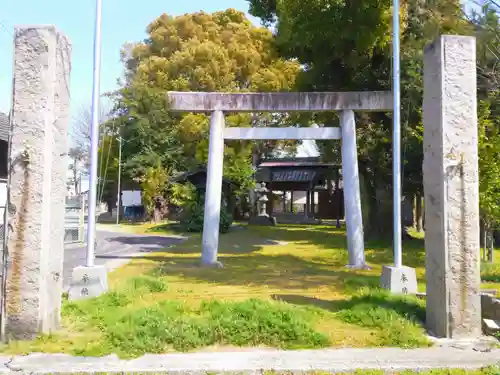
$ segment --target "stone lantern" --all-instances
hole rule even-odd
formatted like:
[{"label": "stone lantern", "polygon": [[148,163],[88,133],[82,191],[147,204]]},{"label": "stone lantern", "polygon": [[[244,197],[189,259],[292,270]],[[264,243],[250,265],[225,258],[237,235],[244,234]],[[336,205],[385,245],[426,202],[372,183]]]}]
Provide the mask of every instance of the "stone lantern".
[{"label": "stone lantern", "polygon": [[268,200],[267,194],[269,191],[267,188],[265,183],[257,183],[254,191],[257,197],[257,206],[258,215],[251,218],[250,220],[250,224],[257,225],[276,225],[276,221],[275,218],[269,216],[267,212],[267,204]]},{"label": "stone lantern", "polygon": [[255,191],[257,195],[258,211],[258,215],[261,216],[268,216],[267,211],[267,204],[268,200],[269,200],[267,196],[268,190],[265,183],[261,183],[263,184],[256,184],[256,188],[253,190]]}]

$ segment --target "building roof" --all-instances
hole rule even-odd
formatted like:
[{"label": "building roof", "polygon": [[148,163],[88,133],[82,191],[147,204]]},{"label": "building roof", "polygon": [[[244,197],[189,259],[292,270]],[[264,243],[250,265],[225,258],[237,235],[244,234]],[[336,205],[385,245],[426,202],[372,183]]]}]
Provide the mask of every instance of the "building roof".
[{"label": "building roof", "polygon": [[0,140],[8,142],[9,130],[9,117],[5,114],[1,112],[0,113]]},{"label": "building roof", "polygon": [[329,163],[321,162],[319,158],[315,157],[300,157],[296,158],[281,158],[263,159],[258,166],[260,168],[265,168],[288,167],[319,167],[338,166],[334,163]]}]

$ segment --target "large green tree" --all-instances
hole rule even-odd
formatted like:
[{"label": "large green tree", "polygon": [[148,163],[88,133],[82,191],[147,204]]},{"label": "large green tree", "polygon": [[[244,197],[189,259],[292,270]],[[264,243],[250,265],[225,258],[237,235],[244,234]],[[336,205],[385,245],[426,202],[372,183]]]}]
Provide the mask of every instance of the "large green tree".
[{"label": "large green tree", "polygon": [[[493,231],[499,228],[500,222],[500,120],[500,116],[492,116],[491,107],[497,103],[500,98],[500,93],[497,92],[492,94],[488,98],[481,101],[479,107],[479,187],[480,207],[480,211],[484,233],[484,238],[487,239],[483,244],[486,249],[489,245],[493,248]],[[493,261],[493,253],[490,251],[490,260]]]},{"label": "large green tree", "polygon": [[[293,88],[300,65],[296,62],[280,58],[273,47],[273,35],[268,29],[254,26],[241,11],[229,10],[210,14],[201,12],[174,17],[163,14],[147,27],[148,36],[144,41],[124,47],[122,54],[125,70],[123,86],[114,96],[117,116],[120,120],[120,133],[126,141],[123,146],[124,172],[129,179],[144,176],[146,169],[159,159],[162,165],[177,171],[193,170],[205,166],[208,150],[208,138],[209,120],[205,114],[174,114],[169,112],[165,95],[167,91],[284,91]],[[224,174],[240,183],[244,187],[250,183],[253,171],[251,167],[252,145],[247,142],[232,142],[225,145]],[[226,119],[227,126],[250,126],[256,120],[265,121],[266,117],[258,114],[229,114]],[[285,116],[276,126],[289,121]]]},{"label": "large green tree", "polygon": [[[306,67],[298,79],[298,89],[312,91],[391,90],[392,60],[392,1],[386,0],[353,1],[327,0],[313,0],[306,2],[298,0],[249,0],[251,13],[262,19],[264,24],[273,25],[276,33],[276,47],[283,57],[296,59]],[[403,189],[407,196],[422,192],[422,117],[421,113],[423,46],[441,33],[469,33],[470,29],[462,16],[459,0],[437,0],[430,3],[418,0],[407,0],[400,5],[402,54],[401,67],[403,160],[404,172]],[[358,115],[358,146],[360,173],[363,178],[364,211],[367,234],[383,235],[391,232],[392,193],[392,114],[363,114]],[[328,144],[321,148],[325,158],[339,158],[339,150]],[[321,116],[318,121],[335,123],[337,119],[330,116]]]}]

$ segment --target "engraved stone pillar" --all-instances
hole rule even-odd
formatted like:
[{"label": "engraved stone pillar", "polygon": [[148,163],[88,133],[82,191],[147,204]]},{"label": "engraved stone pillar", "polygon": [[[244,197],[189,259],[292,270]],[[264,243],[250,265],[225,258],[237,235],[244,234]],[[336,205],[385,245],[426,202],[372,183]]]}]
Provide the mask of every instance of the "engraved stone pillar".
[{"label": "engraved stone pillar", "polygon": [[70,98],[69,86],[71,46],[69,40],[53,26],[32,26],[16,29],[15,38],[13,101],[13,123],[9,161],[10,167],[9,181],[10,185],[8,214],[9,232],[7,242],[9,257],[8,262],[6,300],[6,333],[15,337],[31,337],[41,332],[46,333],[59,328],[62,285],[64,246],[64,217],[65,213],[67,133],[70,118],[69,105]]},{"label": "engraved stone pillar", "polygon": [[464,36],[442,36],[425,49],[424,78],[424,154],[423,171],[426,231],[425,235],[427,298],[427,325],[430,332],[439,337],[460,338],[478,337],[481,333],[479,242],[478,152],[476,84],[476,57],[475,38]]}]

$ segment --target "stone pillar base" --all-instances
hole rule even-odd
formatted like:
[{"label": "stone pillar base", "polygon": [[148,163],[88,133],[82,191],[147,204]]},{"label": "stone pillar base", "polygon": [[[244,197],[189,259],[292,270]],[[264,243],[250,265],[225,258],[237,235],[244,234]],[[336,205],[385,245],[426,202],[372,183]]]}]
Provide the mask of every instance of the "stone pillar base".
[{"label": "stone pillar base", "polygon": [[215,261],[217,262],[207,263],[203,263],[202,261],[201,266],[203,268],[211,268],[220,269],[224,268],[223,263],[219,261]]},{"label": "stone pillar base", "polygon": [[415,269],[410,267],[404,266],[398,268],[391,266],[383,266],[381,278],[381,287],[390,291],[396,294],[407,294],[416,295],[417,291],[417,282],[416,273]]},{"label": "stone pillar base", "polygon": [[277,224],[276,219],[277,218],[266,215],[258,215],[260,216],[255,216],[250,219],[249,224],[249,225],[266,226],[276,226]]},{"label": "stone pillar base", "polygon": [[91,266],[93,267],[78,266],[73,269],[72,277],[69,290],[69,300],[77,300],[100,296],[108,291],[107,270],[105,266]]},{"label": "stone pillar base", "polygon": [[353,265],[347,264],[345,267],[345,268],[353,270],[371,270],[372,268],[368,265],[364,263],[363,264],[357,265]]}]

